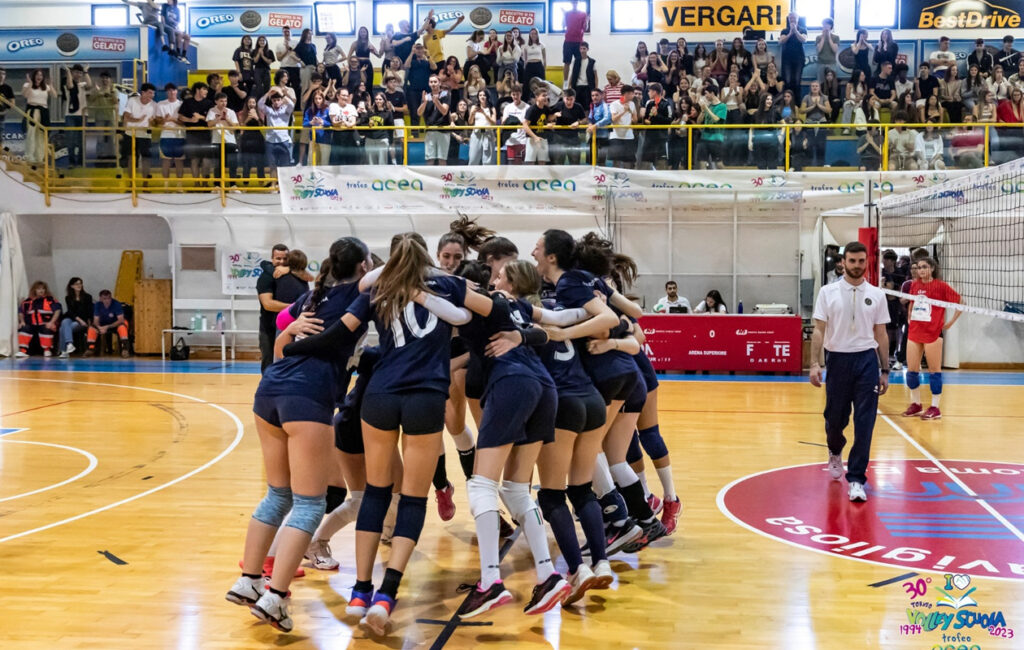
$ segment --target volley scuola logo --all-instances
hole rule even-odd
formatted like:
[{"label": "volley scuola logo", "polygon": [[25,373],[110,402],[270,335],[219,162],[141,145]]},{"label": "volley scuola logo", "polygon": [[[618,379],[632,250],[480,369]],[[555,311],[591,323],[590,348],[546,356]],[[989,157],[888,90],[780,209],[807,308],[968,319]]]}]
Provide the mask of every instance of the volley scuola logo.
[{"label": "volley scuola logo", "polygon": [[336,188],[328,187],[327,180],[324,175],[316,172],[311,172],[306,175],[300,174],[292,176],[292,199],[298,201],[323,198],[333,201],[340,201],[342,197]]},{"label": "volley scuola logo", "polygon": [[919,577],[900,583],[905,595],[910,600],[906,609],[907,621],[898,625],[900,636],[920,636],[935,644],[934,648],[944,649],[950,646],[956,650],[980,650],[982,639],[1013,639],[1017,637],[1014,628],[1010,627],[1002,609],[980,605],[979,587],[973,584],[970,575],[949,573],[936,577]]}]

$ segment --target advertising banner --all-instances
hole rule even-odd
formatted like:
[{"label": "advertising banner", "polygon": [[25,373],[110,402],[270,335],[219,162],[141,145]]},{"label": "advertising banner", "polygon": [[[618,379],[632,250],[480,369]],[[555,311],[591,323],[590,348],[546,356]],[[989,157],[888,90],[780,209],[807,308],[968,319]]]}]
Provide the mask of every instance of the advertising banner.
[{"label": "advertising banner", "polygon": [[458,18],[464,15],[465,19],[451,34],[469,34],[478,29],[486,30],[495,29],[501,34],[517,26],[524,36],[535,27],[541,34],[545,33],[547,26],[546,16],[547,2],[510,2],[508,3],[459,3],[435,4],[429,3],[416,5],[416,25],[422,25],[430,10],[434,11],[438,29],[449,30]]},{"label": "advertising banner", "polygon": [[20,120],[16,121],[3,121],[0,125],[0,146],[11,155],[17,158],[21,158],[24,154],[25,148],[25,141],[26,135],[23,121]]},{"label": "advertising banner", "polygon": [[295,41],[304,28],[313,28],[312,9],[310,5],[254,6],[188,6],[188,20],[189,32],[192,37],[240,37],[246,35],[280,36],[283,27],[291,27]]},{"label": "advertising banner", "polygon": [[727,371],[761,371],[802,372],[802,325],[800,316],[710,315],[646,315],[639,320],[646,338],[645,349],[655,369],[661,371],[704,370]]},{"label": "advertising banner", "polygon": [[102,61],[122,61],[126,59],[140,58],[140,28],[116,28],[82,27],[78,28],[29,29],[23,28],[0,29],[0,61],[8,65],[24,63],[65,62],[69,64],[75,61],[91,62]]},{"label": "advertising banner", "polygon": [[221,263],[222,291],[225,295],[243,295],[250,296],[255,295],[257,279],[261,273],[260,264],[263,258],[260,252],[223,249]]},{"label": "advertising banner", "polygon": [[788,1],[778,0],[654,0],[653,7],[654,32],[733,32],[740,33],[746,27],[756,30],[776,31],[781,30],[790,6]]},{"label": "advertising banner", "polygon": [[997,4],[983,0],[946,0],[938,2],[934,0],[901,0],[900,6],[899,29],[939,29],[943,30],[966,29],[1019,29],[1022,23],[1020,14],[1024,8],[1024,3],[1019,0],[1011,0],[1001,1]]}]

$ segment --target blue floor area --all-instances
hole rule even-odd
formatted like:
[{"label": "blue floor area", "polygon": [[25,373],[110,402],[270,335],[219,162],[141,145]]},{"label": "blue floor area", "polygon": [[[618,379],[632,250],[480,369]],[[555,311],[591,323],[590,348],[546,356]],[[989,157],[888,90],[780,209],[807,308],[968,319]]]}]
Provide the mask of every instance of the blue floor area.
[{"label": "blue floor area", "polygon": [[[117,359],[82,359],[62,360],[50,358],[33,357],[21,360],[9,359],[0,360],[0,372],[11,371],[60,371],[120,373],[219,374],[259,374],[259,361],[236,361],[222,362],[214,360],[179,362],[138,359],[123,360]],[[704,382],[744,382],[799,383],[807,382],[807,375],[737,374],[733,375],[725,374],[658,374],[659,381]],[[943,382],[948,385],[990,385],[1011,386],[1024,385],[1024,373],[1017,372],[963,371],[943,371]],[[904,372],[891,373],[891,384],[904,384]],[[923,385],[928,383],[928,373],[924,372],[921,379]]]}]

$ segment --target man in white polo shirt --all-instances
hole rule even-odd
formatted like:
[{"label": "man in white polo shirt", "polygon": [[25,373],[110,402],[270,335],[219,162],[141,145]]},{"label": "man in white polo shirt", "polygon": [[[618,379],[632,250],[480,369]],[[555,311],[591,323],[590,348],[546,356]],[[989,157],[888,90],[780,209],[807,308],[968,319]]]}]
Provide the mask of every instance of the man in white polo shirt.
[{"label": "man in white polo shirt", "polygon": [[842,453],[847,441],[842,431],[848,426],[852,407],[854,419],[854,442],[851,448],[846,475],[850,501],[866,502],[865,482],[879,397],[888,389],[888,339],[885,325],[890,322],[885,293],[866,282],[867,249],[861,242],[851,242],[845,247],[843,255],[845,273],[842,279],[822,287],[817,298],[813,314],[815,327],[812,335],[810,381],[815,387],[821,387],[823,371],[819,363],[824,347],[826,370],[826,404],[824,412],[829,457],[828,469],[833,480],[839,480],[843,474]]}]

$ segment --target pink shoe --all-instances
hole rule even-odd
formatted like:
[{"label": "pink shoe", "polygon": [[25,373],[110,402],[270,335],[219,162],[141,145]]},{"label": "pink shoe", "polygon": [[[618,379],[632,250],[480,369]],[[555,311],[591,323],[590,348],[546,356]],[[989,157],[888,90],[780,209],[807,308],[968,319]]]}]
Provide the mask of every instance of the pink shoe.
[{"label": "pink shoe", "polygon": [[681,510],[681,502],[678,497],[673,501],[664,501],[664,506],[662,512],[662,524],[666,527],[667,535],[671,535],[676,530],[678,518]]},{"label": "pink shoe", "polygon": [[454,490],[453,485],[449,482],[445,488],[435,491],[438,512],[442,521],[449,521],[455,516],[456,508],[453,500]]},{"label": "pink shoe", "polygon": [[942,416],[940,411],[938,407],[932,406],[920,416],[922,420],[931,420],[940,419]]},{"label": "pink shoe", "polygon": [[664,504],[663,500],[653,494],[652,494],[647,498],[647,502],[652,511],[654,515],[658,515],[662,511]]},{"label": "pink shoe", "polygon": [[922,413],[923,409],[922,405],[918,403],[913,403],[901,414],[905,417],[911,417],[918,416]]}]

